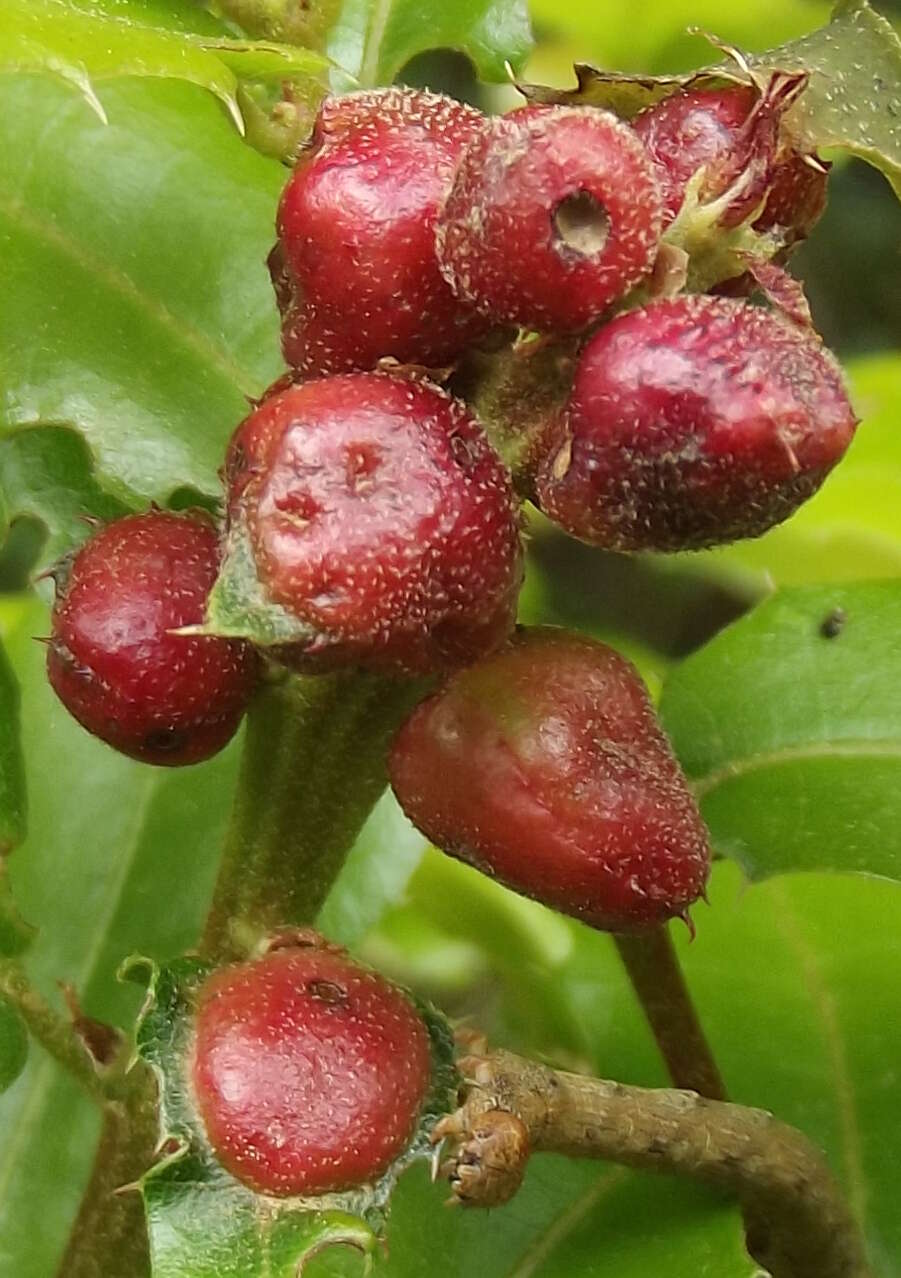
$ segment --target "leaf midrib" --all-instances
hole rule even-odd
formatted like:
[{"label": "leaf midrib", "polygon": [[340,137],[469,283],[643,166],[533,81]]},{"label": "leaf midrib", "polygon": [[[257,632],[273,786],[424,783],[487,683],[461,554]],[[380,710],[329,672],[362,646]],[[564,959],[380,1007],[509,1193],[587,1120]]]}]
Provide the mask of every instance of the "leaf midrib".
[{"label": "leaf midrib", "polygon": [[901,742],[884,739],[850,738],[845,740],[827,741],[787,747],[732,761],[699,778],[689,777],[690,784],[695,797],[699,800],[707,796],[719,786],[770,767],[828,758],[901,758]]},{"label": "leaf midrib", "polygon": [[629,1174],[625,1168],[615,1168],[603,1174],[579,1196],[534,1239],[508,1272],[507,1278],[531,1278],[558,1247],[581,1223],[589,1212],[615,1190]]},{"label": "leaf midrib", "polygon": [[16,227],[72,261],[76,266],[147,317],[149,321],[165,331],[170,338],[226,382],[240,395],[253,396],[260,390],[258,380],[188,321],[175,315],[159,300],[146,293],[122,270],[101,260],[90,250],[49,220],[26,208],[23,202],[0,194],[0,212]]}]

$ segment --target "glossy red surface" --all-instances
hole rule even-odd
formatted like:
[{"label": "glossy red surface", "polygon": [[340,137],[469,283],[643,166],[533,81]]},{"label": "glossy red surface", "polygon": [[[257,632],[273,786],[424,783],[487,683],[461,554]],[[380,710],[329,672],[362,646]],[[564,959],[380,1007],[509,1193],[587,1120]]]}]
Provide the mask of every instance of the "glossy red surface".
[{"label": "glossy red surface", "polygon": [[310,150],[302,156],[282,196],[276,225],[283,262],[273,276],[282,315],[283,351],[287,362],[308,375],[373,368],[382,357],[434,367],[451,362],[487,328],[484,321],[454,296],[438,270],[434,247],[434,222],[462,151],[484,124],[482,113],[444,96],[393,87],[326,100],[321,109]]},{"label": "glossy red surface", "polygon": [[439,669],[469,660],[501,643],[512,630],[522,570],[518,507],[507,472],[465,406],[429,384],[375,373],[361,373],[307,382],[269,398],[240,426],[230,445],[227,470],[233,517],[240,501],[249,528],[260,578],[270,597],[311,627],[315,637],[286,657],[315,668],[354,663],[413,671]]},{"label": "glossy red surface", "polygon": [[500,652],[453,677],[443,690],[417,708],[398,735],[390,757],[390,779],[399,802],[412,822],[441,848],[530,897],[605,930],[626,931],[682,914],[703,890],[710,859],[706,831],[636,671],[612,649],[581,636],[544,628],[520,633]]},{"label": "glossy red surface", "polygon": [[493,120],[467,148],[439,220],[436,240],[441,268],[458,296],[469,299],[490,318],[540,330],[571,331],[583,328],[651,270],[658,245],[662,214],[661,197],[653,163],[631,129],[611,114],[594,108],[530,107]]},{"label": "glossy red surface", "polygon": [[690,178],[702,167],[708,167],[702,198],[711,199],[722,193],[749,166],[753,166],[752,180],[722,219],[724,226],[739,223],[767,195],[765,207],[754,226],[761,231],[777,225],[791,229],[792,238],[804,238],[825,209],[827,176],[826,166],[815,167],[781,138],[781,120],[778,105],[771,104],[749,85],[728,88],[693,90],[674,93],[638,115],[632,125],[655,162],[662,187],[666,211],[665,224],[669,224],[678,214]]},{"label": "glossy red surface", "polygon": [[786,518],[817,489],[850,444],[857,423],[836,361],[813,333],[746,302],[688,294],[622,314],[592,337],[581,355],[567,412],[538,472],[536,488],[541,509],[576,537],[617,550],[697,548],[757,535]]},{"label": "glossy red surface", "polygon": [[50,681],[60,699],[86,729],[127,755],[158,765],[179,765],[197,762],[217,752],[231,739],[244,713],[257,679],[257,659],[250,646],[239,641],[172,634],[173,629],[202,622],[207,597],[219,570],[218,534],[212,520],[202,512],[176,513],[153,511],[115,521],[94,535],[75,556],[55,603],[47,662]]},{"label": "glossy red surface", "polygon": [[259,1192],[278,1196],[319,1194],[360,1184],[377,1178],[409,1142],[430,1083],[430,1046],[425,1026],[409,999],[386,980],[338,953],[312,948],[278,949],[255,961],[219,970],[200,990],[190,1071],[194,1095],[213,1152],[230,1173]]}]

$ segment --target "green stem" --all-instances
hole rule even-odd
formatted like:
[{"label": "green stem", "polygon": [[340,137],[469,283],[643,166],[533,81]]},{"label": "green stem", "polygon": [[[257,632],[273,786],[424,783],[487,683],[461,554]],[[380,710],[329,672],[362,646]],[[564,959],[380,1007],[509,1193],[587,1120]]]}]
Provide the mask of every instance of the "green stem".
[{"label": "green stem", "polygon": [[247,954],[265,933],[277,927],[310,924],[316,916],[355,839],[386,784],[385,759],[390,740],[406,713],[422,694],[422,685],[414,681],[354,673],[312,678],[293,678],[264,688],[250,711],[236,799],[211,910],[200,949],[214,958],[230,958]]},{"label": "green stem", "polygon": [[132,1187],[152,1164],[159,1136],[156,1083],[151,1070],[141,1063],[120,1081],[121,1097],[105,1104],[103,1125],[91,1175],[57,1273],[57,1278],[104,1278],[114,1274],[118,1278],[148,1278],[151,1270],[148,1238],[142,1196]]},{"label": "green stem", "polygon": [[106,1090],[104,1082],[98,1074],[86,1049],[70,1021],[51,1007],[42,996],[30,983],[22,967],[15,961],[0,962],[0,994],[17,1009],[33,1037],[81,1086],[95,1100],[103,1100]]},{"label": "green stem", "polygon": [[545,449],[548,436],[554,429],[571,390],[578,344],[571,338],[542,339],[507,347],[499,351],[470,353],[455,374],[453,385],[455,392],[467,401],[483,426],[490,442],[512,472],[514,482],[523,496],[531,496],[534,471]]},{"label": "green stem", "polygon": [[676,1087],[692,1090],[707,1098],[723,1101],[727,1099],[725,1086],[693,1004],[667,926],[663,925],[647,931],[614,936],[619,953],[652,1031],[671,1078]]},{"label": "green stem", "polygon": [[158,1137],[155,1081],[150,1070],[140,1065],[126,1072],[128,1053],[126,1044],[112,1063],[99,1074],[73,1022],[54,1010],[31,984],[18,962],[0,962],[0,994],[17,1009],[35,1040],[103,1107],[103,1126],[93,1169],[59,1269],[57,1278],[101,1278],[114,1273],[120,1278],[146,1278],[150,1271],[149,1252],[141,1198],[137,1193],[118,1195],[119,1188],[138,1179],[150,1166]]}]

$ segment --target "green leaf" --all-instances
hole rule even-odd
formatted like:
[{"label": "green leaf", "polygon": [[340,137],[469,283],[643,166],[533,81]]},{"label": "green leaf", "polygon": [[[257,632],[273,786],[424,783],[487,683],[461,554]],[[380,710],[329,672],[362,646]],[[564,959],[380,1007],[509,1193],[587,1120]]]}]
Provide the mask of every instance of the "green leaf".
[{"label": "green leaf", "polygon": [[72,429],[49,426],[25,429],[0,441],[0,493],[4,494],[15,517],[28,516],[38,519],[48,532],[37,567],[49,567],[90,534],[90,519],[109,521],[140,507],[136,496],[127,503],[111,495],[98,484],[91,455],[83,438]]},{"label": "green leaf", "polygon": [[[615,1167],[545,1155],[533,1157],[523,1186],[510,1205],[492,1211],[449,1211],[443,1206],[447,1185],[429,1185],[425,1171],[413,1168],[402,1180],[392,1202],[387,1260],[376,1255],[372,1278],[422,1278],[426,1257],[428,1273],[436,1278],[621,1278],[752,1278],[758,1272],[745,1255],[735,1208],[697,1186],[672,1179],[640,1175]],[[302,1278],[362,1278],[362,1264],[336,1252],[311,1262]]]},{"label": "green leaf", "polygon": [[560,74],[567,75],[574,59],[589,59],[605,67],[638,72],[679,72],[696,67],[709,56],[709,45],[696,30],[715,32],[725,41],[740,48],[757,49],[803,36],[814,26],[828,21],[831,6],[826,0],[749,0],[724,7],[721,0],[642,0],[639,22],[635,20],[635,11],[627,5],[585,5],[583,0],[530,0],[532,18],[547,42],[539,48],[539,57],[546,59],[570,49],[569,66],[560,65]]},{"label": "green leaf", "polygon": [[24,766],[20,745],[19,692],[17,681],[0,642],[0,859],[24,838],[26,822],[26,790]]},{"label": "green leaf", "polygon": [[391,82],[407,61],[420,52],[438,48],[449,48],[469,55],[482,79],[504,81],[508,62],[515,70],[520,68],[532,45],[526,0],[345,0],[328,41],[327,51],[335,62],[365,87]]},{"label": "green leaf", "polygon": [[[171,1152],[141,1183],[148,1215],[154,1278],[294,1278],[310,1257],[339,1242],[371,1254],[388,1213],[390,1197],[401,1172],[417,1160],[430,1157],[428,1131],[437,1116],[449,1110],[456,1092],[452,1039],[446,1023],[435,1012],[422,1008],[432,1044],[432,1087],[410,1146],[375,1184],[309,1199],[278,1200],[256,1194],[233,1179],[217,1162],[209,1146],[185,1082],[186,1061],[190,1059],[194,1010],[198,988],[215,968],[196,959],[181,959],[161,968],[151,964],[147,999],[137,1029],[137,1050],[154,1068],[160,1081],[162,1136]],[[128,966],[147,972],[145,960],[132,960]]]},{"label": "green leaf", "polygon": [[32,942],[36,930],[23,920],[13,899],[5,866],[0,873],[0,957],[5,958],[20,956]]},{"label": "green leaf", "polygon": [[[799,71],[811,74],[807,88],[785,118],[785,128],[809,150],[839,148],[862,158],[882,171],[901,198],[901,41],[892,26],[864,0],[839,0],[829,25],[780,47],[746,56],[749,63],[757,72]],[[679,88],[716,83],[739,76],[736,65],[723,64],[680,75],[647,76],[603,71],[584,64],[577,64],[578,87],[574,90],[534,90],[529,93],[543,101],[591,104],[611,109],[627,118]]]},{"label": "green leaf", "polygon": [[328,937],[346,946],[354,945],[381,920],[387,908],[400,898],[426,849],[426,840],[406,819],[389,789],[384,794],[372,812],[330,892],[317,920],[317,927]]},{"label": "green leaf", "polygon": [[107,121],[107,112],[94,87],[95,82],[127,76],[162,77],[187,81],[210,91],[224,103],[240,133],[245,129],[236,94],[239,77],[258,79],[283,79],[321,75],[328,63],[312,51],[283,46],[235,41],[222,34],[197,33],[183,28],[175,33],[159,22],[152,10],[134,3],[114,6],[83,0],[5,0],[0,15],[0,71],[51,72],[76,87],[101,120]]},{"label": "green leaf", "polygon": [[838,0],[830,25],[797,41],[751,58],[751,66],[764,70],[797,70],[810,72],[809,86],[788,118],[791,130],[811,148],[840,148],[862,158],[884,172],[901,199],[901,40],[890,22],[863,0]]},{"label": "green leaf", "polygon": [[901,582],[878,582],[848,586],[814,586],[781,591],[684,662],[665,684],[660,713],[696,794],[718,850],[738,860],[752,878],[799,869],[854,870],[901,879],[901,686],[897,678],[897,637],[901,621]]},{"label": "green leaf", "polygon": [[[63,87],[41,77],[0,77],[0,240],[2,395],[0,399],[0,439],[30,426],[55,427],[55,432],[6,462],[29,486],[5,492],[10,517],[39,503],[51,530],[69,529],[85,490],[94,509],[164,500],[185,485],[215,496],[226,439],[246,411],[246,395],[257,395],[280,371],[277,317],[265,265],[284,170],[245,147],[213,101],[198,89],[165,81],[123,81],[101,92],[111,123],[105,126]],[[83,438],[95,466],[92,470],[59,428],[68,426]],[[75,481],[69,493],[56,480],[71,462]]]},{"label": "green leaf", "polygon": [[25,1066],[28,1054],[28,1036],[26,1028],[17,1010],[5,1000],[0,999],[0,1093],[5,1092],[18,1078]]}]

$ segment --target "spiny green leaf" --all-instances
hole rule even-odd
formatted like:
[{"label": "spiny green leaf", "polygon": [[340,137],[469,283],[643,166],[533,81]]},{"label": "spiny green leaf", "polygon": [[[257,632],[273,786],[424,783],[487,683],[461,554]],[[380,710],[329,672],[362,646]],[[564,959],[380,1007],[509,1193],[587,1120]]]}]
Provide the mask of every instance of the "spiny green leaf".
[{"label": "spiny green leaf", "polygon": [[361,1220],[335,1212],[271,1211],[271,1199],[264,1205],[255,1204],[251,1194],[234,1186],[225,1186],[212,1193],[189,1159],[167,1165],[144,1183],[142,1190],[149,1227],[153,1278],[297,1278],[313,1256],[340,1245],[368,1257],[377,1243],[374,1234]]},{"label": "spiny green leaf", "polygon": [[[785,128],[808,149],[840,148],[863,158],[883,172],[901,198],[901,41],[891,24],[862,0],[841,0],[827,26],[773,50],[747,56],[747,61],[756,72],[795,71],[810,73],[809,85],[785,117]],[[676,76],[642,76],[602,71],[584,64],[577,65],[578,88],[568,91],[527,88],[528,95],[542,101],[595,105],[609,109],[627,118],[678,89],[716,85],[742,77],[735,62]]]},{"label": "spiny green leaf", "polygon": [[326,47],[333,60],[365,87],[391,82],[403,65],[419,52],[439,48],[451,48],[469,55],[482,79],[504,81],[508,62],[515,70],[521,66],[532,44],[526,3],[522,0],[344,0]]},{"label": "spiny green leaf", "polygon": [[113,8],[83,0],[5,0],[0,15],[0,71],[49,72],[74,85],[101,119],[106,120],[106,111],[95,90],[95,82],[126,76],[166,77],[188,81],[210,91],[224,103],[240,133],[244,126],[236,95],[239,79],[286,79],[321,76],[328,64],[323,57],[311,51],[278,45],[234,40],[222,35],[171,30],[153,21],[153,12],[131,5]]},{"label": "spiny green leaf", "polygon": [[[55,429],[5,451],[0,467],[11,468],[10,516],[34,507],[62,546],[72,537],[83,500],[98,514],[166,498],[184,485],[215,497],[225,442],[247,408],[245,395],[257,395],[280,370],[276,310],[265,266],[284,169],[245,147],[211,98],[192,87],[168,81],[127,80],[102,90],[111,124],[104,125],[64,88],[43,77],[0,77],[0,271],[3,395],[0,399],[0,438],[27,427],[50,426]],[[82,436],[94,465],[83,454],[64,427]],[[72,483],[58,482],[71,464]]]},{"label": "spiny green leaf", "polygon": [[862,158],[883,171],[901,199],[901,40],[890,22],[863,0],[839,0],[830,25],[787,45],[749,59],[753,68],[763,70],[798,70],[810,73],[809,86],[787,118],[787,126],[810,148],[838,147]]},{"label": "spiny green leaf", "polygon": [[901,684],[897,678],[898,634],[901,627],[901,582],[876,582],[847,586],[811,586],[782,591],[726,630],[677,669],[665,685],[659,711],[697,796],[717,849],[739,861],[752,878],[804,869],[859,871],[901,879]]},{"label": "spiny green leaf", "polygon": [[148,996],[137,1027],[137,1050],[154,1068],[160,1081],[161,1128],[169,1155],[143,1179],[142,1186],[150,1228],[153,1278],[294,1278],[308,1257],[341,1242],[369,1255],[382,1231],[398,1176],[413,1162],[430,1156],[428,1133],[437,1115],[448,1111],[456,1091],[452,1038],[445,1020],[429,1008],[421,1008],[432,1043],[432,1086],[410,1146],[375,1184],[313,1198],[276,1199],[255,1194],[234,1180],[215,1160],[193,1106],[186,1080],[197,991],[214,968],[200,960],[185,958],[162,967],[130,959],[125,972],[149,973]]}]

